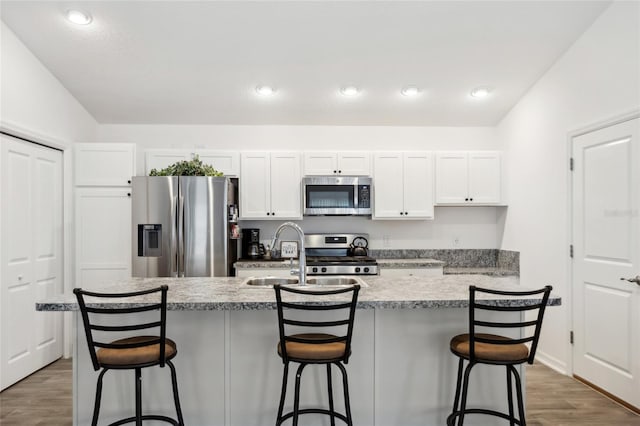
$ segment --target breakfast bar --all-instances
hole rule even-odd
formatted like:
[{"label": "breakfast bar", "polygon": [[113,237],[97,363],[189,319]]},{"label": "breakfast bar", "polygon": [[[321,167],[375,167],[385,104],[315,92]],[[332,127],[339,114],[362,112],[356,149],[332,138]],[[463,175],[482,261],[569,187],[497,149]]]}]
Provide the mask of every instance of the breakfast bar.
[{"label": "breakfast bar", "polygon": [[[468,330],[468,285],[505,290],[524,290],[516,276],[445,275],[430,277],[365,277],[358,302],[352,347],[353,355],[347,365],[354,425],[443,425],[451,409],[455,385],[457,360],[449,351],[450,337]],[[275,295],[272,287],[248,286],[245,278],[134,278],[96,287],[92,291],[121,292],[152,288],[164,284],[169,286],[167,336],[177,342],[178,354],[174,361],[177,371],[180,396],[186,424],[208,426],[247,426],[272,425],[275,421],[281,382],[282,362],[275,351],[278,337]],[[97,374],[93,370],[85,342],[77,304],[72,294],[36,303],[39,311],[74,311],[75,337],[74,354],[74,425],[88,425],[91,416]],[[115,371],[105,377],[101,414],[103,421],[119,418],[127,410],[133,411],[134,378],[126,372]],[[469,406],[476,404],[504,410],[506,395],[503,375],[478,365],[470,388]],[[173,411],[168,370],[150,369],[143,373],[144,407],[171,415]],[[317,405],[325,402],[324,370],[306,372],[302,387],[301,405]],[[512,306],[535,303],[536,299],[493,296],[490,303]],[[312,416],[305,419],[305,424],[329,424],[327,419]],[[560,298],[552,294],[548,305],[560,305]],[[488,419],[469,418],[469,424],[480,424]],[[336,407],[342,407],[340,392],[335,392]]]}]

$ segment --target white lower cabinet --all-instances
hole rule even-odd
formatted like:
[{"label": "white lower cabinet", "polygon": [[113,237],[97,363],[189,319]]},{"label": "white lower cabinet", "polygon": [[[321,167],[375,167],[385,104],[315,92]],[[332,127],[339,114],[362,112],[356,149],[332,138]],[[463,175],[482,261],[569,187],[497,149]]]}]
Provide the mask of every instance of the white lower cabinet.
[{"label": "white lower cabinet", "polygon": [[274,219],[281,220],[302,218],[301,199],[301,168],[300,154],[296,152],[243,152],[241,156],[240,201],[240,219]]},{"label": "white lower cabinet", "polygon": [[433,188],[433,161],[432,154],[428,152],[379,152],[374,154],[374,219],[433,219],[434,215]]},{"label": "white lower cabinet", "polygon": [[76,287],[81,287],[89,290],[98,283],[130,278],[131,274],[131,205],[130,188],[113,188],[91,187],[89,188],[76,188],[76,206],[75,210],[76,224]]}]

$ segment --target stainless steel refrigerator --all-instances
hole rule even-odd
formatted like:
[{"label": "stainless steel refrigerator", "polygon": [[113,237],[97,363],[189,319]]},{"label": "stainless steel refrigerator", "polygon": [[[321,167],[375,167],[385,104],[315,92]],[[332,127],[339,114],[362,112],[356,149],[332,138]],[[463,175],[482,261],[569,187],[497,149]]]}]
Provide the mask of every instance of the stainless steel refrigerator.
[{"label": "stainless steel refrigerator", "polygon": [[225,177],[177,176],[166,177],[134,177],[132,181],[132,218],[133,222],[132,249],[132,276],[137,277],[189,277],[230,276],[234,275],[233,263],[237,260],[237,244],[232,227],[237,219],[237,193],[235,181]]}]

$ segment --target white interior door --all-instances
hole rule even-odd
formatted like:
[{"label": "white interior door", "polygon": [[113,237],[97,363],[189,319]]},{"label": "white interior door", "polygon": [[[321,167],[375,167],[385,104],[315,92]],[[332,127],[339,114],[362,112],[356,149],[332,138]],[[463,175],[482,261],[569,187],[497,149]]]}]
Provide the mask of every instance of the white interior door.
[{"label": "white interior door", "polygon": [[35,301],[63,292],[62,267],[62,231],[63,227],[62,180],[62,153],[0,134],[2,145],[2,256],[0,349],[1,355],[0,388],[3,389],[58,358],[62,356],[62,313],[35,312]]},{"label": "white interior door", "polygon": [[640,180],[639,119],[637,118],[573,138],[573,157],[575,163],[573,177],[573,223],[574,255],[573,274],[574,374],[635,407],[640,407],[640,284],[622,280],[640,275],[640,231],[639,224]]}]

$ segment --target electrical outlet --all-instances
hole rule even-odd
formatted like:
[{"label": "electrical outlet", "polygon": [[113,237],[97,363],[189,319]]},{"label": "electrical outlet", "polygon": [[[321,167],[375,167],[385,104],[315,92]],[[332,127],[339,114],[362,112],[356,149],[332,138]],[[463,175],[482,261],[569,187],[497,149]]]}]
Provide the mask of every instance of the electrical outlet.
[{"label": "electrical outlet", "polygon": [[391,247],[390,235],[383,235],[382,241],[383,245],[383,248],[387,248]]},{"label": "electrical outlet", "polygon": [[460,238],[458,237],[454,237],[453,242],[453,246],[456,247],[460,246]]}]

